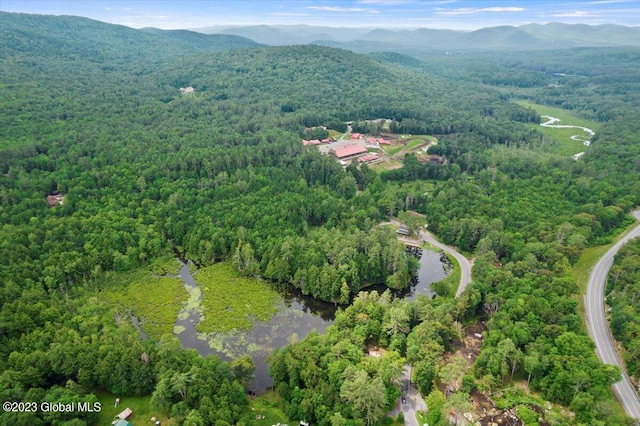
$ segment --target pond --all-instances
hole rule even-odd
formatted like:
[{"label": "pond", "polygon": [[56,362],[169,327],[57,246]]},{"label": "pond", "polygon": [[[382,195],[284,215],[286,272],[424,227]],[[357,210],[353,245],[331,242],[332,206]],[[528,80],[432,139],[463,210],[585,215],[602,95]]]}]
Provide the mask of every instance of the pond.
[{"label": "pond", "polygon": [[[197,309],[199,304],[200,290],[187,265],[180,269],[180,277],[192,297],[177,319],[175,325],[177,336],[185,348],[193,348],[202,356],[214,354],[225,360],[231,360],[246,354],[253,358],[255,365],[255,378],[251,385],[251,390],[257,393],[262,393],[273,384],[268,372],[267,358],[274,349],[280,348],[303,338],[313,330],[323,333],[333,322],[337,306],[330,303],[320,302],[294,289],[278,289],[281,297],[278,312],[267,322],[255,322],[250,330],[233,332],[204,334],[198,332],[195,328],[201,317]],[[449,268],[442,262],[440,253],[424,250],[420,258],[420,267],[417,277],[408,289],[395,293],[396,297],[402,297],[412,301],[419,295],[433,296],[433,292],[429,289],[430,284],[445,278]],[[371,288],[383,292],[386,287]]]}]

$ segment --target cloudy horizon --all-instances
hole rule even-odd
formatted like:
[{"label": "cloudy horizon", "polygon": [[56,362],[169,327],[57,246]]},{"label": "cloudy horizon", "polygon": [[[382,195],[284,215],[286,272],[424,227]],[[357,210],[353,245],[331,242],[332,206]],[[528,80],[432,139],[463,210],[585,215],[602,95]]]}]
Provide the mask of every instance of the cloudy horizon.
[{"label": "cloudy horizon", "polygon": [[387,28],[425,28],[463,30],[473,30],[486,27],[506,25],[518,26],[533,23],[561,22],[571,24],[614,24],[630,26],[640,26],[640,0],[604,0],[548,2],[544,1],[395,0],[307,1],[213,1],[195,0],[181,1],[99,0],[91,1],[3,0],[0,4],[0,10],[6,12],[81,16],[105,22],[124,25],[135,28],[150,27],[165,29],[195,29],[216,26],[275,25],[295,25],[300,24],[335,27]]}]

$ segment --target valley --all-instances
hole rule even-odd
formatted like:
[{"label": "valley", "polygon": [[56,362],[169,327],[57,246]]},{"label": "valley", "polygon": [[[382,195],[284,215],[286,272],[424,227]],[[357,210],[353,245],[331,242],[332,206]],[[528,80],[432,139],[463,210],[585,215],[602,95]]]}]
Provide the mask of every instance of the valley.
[{"label": "valley", "polygon": [[[619,367],[600,362],[582,316],[583,280],[597,250],[613,241],[635,220],[628,214],[640,204],[640,128],[636,117],[640,102],[640,57],[634,45],[595,43],[602,31],[624,41],[625,27],[589,28],[579,37],[574,26],[546,25],[557,40],[574,41],[561,49],[551,49],[550,34],[535,25],[481,30],[455,35],[437,31],[379,32],[320,43],[267,46],[267,38],[252,40],[240,35],[130,28],[79,17],[0,12],[0,394],[5,401],[102,402],[102,412],[1,412],[0,424],[92,425],[111,421],[130,404],[132,425],[148,424],[152,415],[164,424],[209,425],[317,424],[322,425],[427,424],[509,421],[519,425],[631,425],[636,419],[617,402],[611,387],[624,375]],[[630,376],[637,381],[635,247],[631,241],[615,262],[605,290],[614,334],[621,341]],[[406,401],[407,381],[427,404],[416,411],[392,411]],[[451,52],[415,46],[448,34]],[[262,28],[263,34],[294,34]],[[340,151],[358,145],[358,152]]]}]

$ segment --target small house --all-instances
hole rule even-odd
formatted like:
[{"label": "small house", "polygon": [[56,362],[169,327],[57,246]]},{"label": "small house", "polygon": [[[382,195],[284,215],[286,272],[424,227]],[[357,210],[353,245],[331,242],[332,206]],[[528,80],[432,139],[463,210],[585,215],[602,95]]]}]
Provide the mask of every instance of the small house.
[{"label": "small house", "polygon": [[126,409],[116,416],[121,420],[125,420],[129,418],[132,414],[132,410],[128,407]]},{"label": "small house", "polygon": [[50,194],[52,195],[47,195],[46,199],[49,206],[50,207],[54,207],[57,205],[63,205],[64,199],[64,195],[62,194]]}]

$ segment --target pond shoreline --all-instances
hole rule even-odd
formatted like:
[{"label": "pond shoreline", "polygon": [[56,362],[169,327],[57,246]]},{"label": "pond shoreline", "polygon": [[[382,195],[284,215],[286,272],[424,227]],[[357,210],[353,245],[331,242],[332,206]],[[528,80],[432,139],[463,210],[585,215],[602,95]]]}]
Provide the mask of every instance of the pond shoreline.
[{"label": "pond shoreline", "polygon": [[[304,295],[298,289],[270,284],[281,295],[278,310],[268,322],[254,321],[250,330],[233,330],[228,332],[202,333],[195,329],[202,317],[202,295],[201,290],[187,263],[182,262],[179,277],[190,296],[189,301],[185,303],[174,324],[174,332],[184,348],[194,349],[202,356],[215,355],[226,361],[248,354],[255,360],[255,378],[250,384],[250,391],[259,394],[267,390],[273,383],[268,372],[267,359],[271,352],[303,338],[313,330],[322,333],[333,323],[338,306],[333,303],[319,301]],[[397,291],[391,289],[393,295],[407,300],[414,300],[421,295],[432,298],[435,294],[430,288],[430,284],[445,278],[449,272],[439,252],[423,250],[420,257],[420,267],[416,278],[407,289]],[[386,291],[386,286],[369,286],[366,291]]]}]

